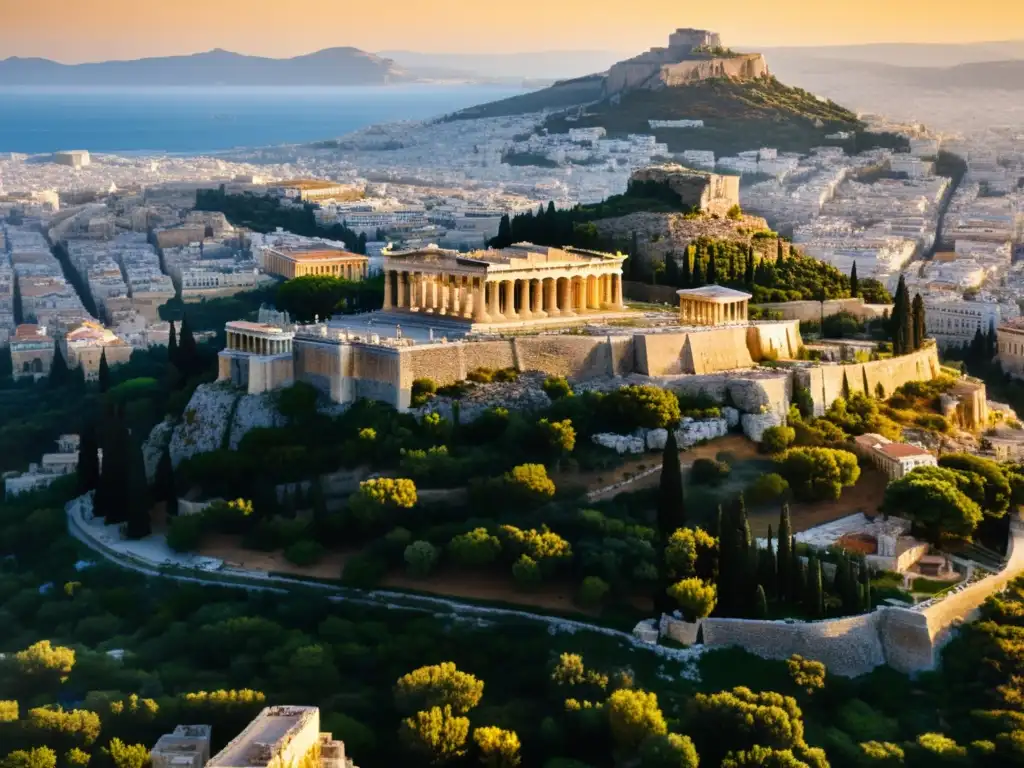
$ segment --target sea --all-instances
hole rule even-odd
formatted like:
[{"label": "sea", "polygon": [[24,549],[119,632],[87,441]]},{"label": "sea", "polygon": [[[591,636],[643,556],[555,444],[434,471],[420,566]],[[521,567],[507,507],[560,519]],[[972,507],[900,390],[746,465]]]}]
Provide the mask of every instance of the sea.
[{"label": "sea", "polygon": [[395,86],[307,87],[170,87],[148,88],[108,87],[0,87],[0,152],[39,154],[68,149],[124,154],[168,153],[175,154],[205,154],[240,148],[301,143],[329,139],[375,124],[438,117],[457,110],[523,93],[523,88],[497,85],[420,84]]}]

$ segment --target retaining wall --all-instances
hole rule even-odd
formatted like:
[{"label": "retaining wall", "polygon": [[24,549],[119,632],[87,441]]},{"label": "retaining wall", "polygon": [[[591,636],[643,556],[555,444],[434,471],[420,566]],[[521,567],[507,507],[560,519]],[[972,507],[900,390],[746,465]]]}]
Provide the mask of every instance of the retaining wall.
[{"label": "retaining wall", "polygon": [[829,317],[844,312],[850,313],[861,319],[870,319],[882,317],[885,311],[891,312],[893,305],[877,305],[865,304],[862,298],[853,298],[829,300],[824,302],[824,308],[821,302],[815,301],[802,301],[767,303],[750,306],[754,308],[779,313],[781,319],[819,322],[822,316]]},{"label": "retaining wall", "polygon": [[886,396],[891,396],[895,389],[910,381],[935,379],[941,372],[935,344],[930,344],[916,352],[883,360],[843,365],[821,365],[799,369],[796,373],[797,380],[810,394],[816,416],[822,415],[833,402],[843,394],[845,380],[850,392],[863,392],[875,396],[880,383]]}]

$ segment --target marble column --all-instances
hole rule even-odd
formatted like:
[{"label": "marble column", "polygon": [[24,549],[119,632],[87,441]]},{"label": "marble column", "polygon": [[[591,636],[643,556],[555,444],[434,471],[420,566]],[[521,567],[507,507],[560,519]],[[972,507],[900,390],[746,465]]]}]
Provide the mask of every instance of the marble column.
[{"label": "marble column", "polygon": [[543,308],[543,293],[544,279],[538,279],[531,282],[532,299],[531,300],[531,312],[534,317],[544,317],[546,314]]},{"label": "marble column", "polygon": [[506,280],[502,283],[504,303],[504,314],[507,319],[518,319],[518,313],[515,306],[515,280]]},{"label": "marble column", "polygon": [[396,271],[397,293],[397,309],[406,309],[406,288],[405,281],[406,273],[403,271]]},{"label": "marble column", "polygon": [[560,311],[557,298],[558,278],[547,278],[542,281],[543,286],[544,300],[543,309],[548,316],[558,316]]},{"label": "marble column", "polygon": [[572,293],[572,289],[571,278],[558,278],[558,299],[557,303],[561,315],[566,316],[570,316],[575,315],[571,301]]},{"label": "marble column", "polygon": [[521,319],[528,319],[532,318],[531,303],[531,282],[528,278],[519,280],[520,305],[519,314]]},{"label": "marble column", "polygon": [[497,282],[488,282],[484,284],[489,293],[488,311],[492,322],[499,322],[505,319],[501,312],[499,291],[501,283]]},{"label": "marble column", "polygon": [[615,309],[624,309],[622,286],[622,279],[620,274],[612,274],[613,288],[613,297],[612,304]]},{"label": "marble column", "polygon": [[392,309],[392,287],[391,270],[385,269],[384,274],[384,300],[382,309],[386,311]]},{"label": "marble column", "polygon": [[473,320],[477,323],[485,323],[489,321],[489,316],[486,310],[486,283],[481,279],[473,278],[473,297],[472,301],[473,307]]}]

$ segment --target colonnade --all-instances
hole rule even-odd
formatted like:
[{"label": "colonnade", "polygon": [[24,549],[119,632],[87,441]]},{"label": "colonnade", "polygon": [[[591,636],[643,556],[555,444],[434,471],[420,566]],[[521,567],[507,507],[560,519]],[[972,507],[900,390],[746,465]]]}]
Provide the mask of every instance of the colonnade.
[{"label": "colonnade", "polygon": [[274,339],[229,330],[226,334],[226,349],[267,356],[275,355],[292,354],[292,338]]},{"label": "colonnade", "polygon": [[622,282],[620,273],[610,272],[538,278],[526,277],[479,276],[395,270],[385,270],[384,310],[400,310],[429,313],[465,319],[480,323],[538,319],[567,316],[594,311],[623,309]]},{"label": "colonnade", "polygon": [[680,302],[680,322],[684,325],[717,325],[733,323],[748,323],[748,300],[728,301],[707,301],[683,297]]}]

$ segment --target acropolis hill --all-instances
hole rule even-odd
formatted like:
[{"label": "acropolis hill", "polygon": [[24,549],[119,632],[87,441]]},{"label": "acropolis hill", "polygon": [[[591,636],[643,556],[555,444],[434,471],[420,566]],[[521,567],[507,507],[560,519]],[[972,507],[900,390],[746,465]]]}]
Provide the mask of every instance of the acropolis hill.
[{"label": "acropolis hill", "polygon": [[761,53],[738,54],[723,48],[720,36],[712,31],[693,29],[678,29],[670,35],[668,47],[655,47],[638,56],[615,64],[609,69],[604,82],[604,93],[606,97],[637,89],[653,90],[690,84],[712,78],[727,78],[739,80],[749,80],[768,75],[769,71],[764,57]]}]

